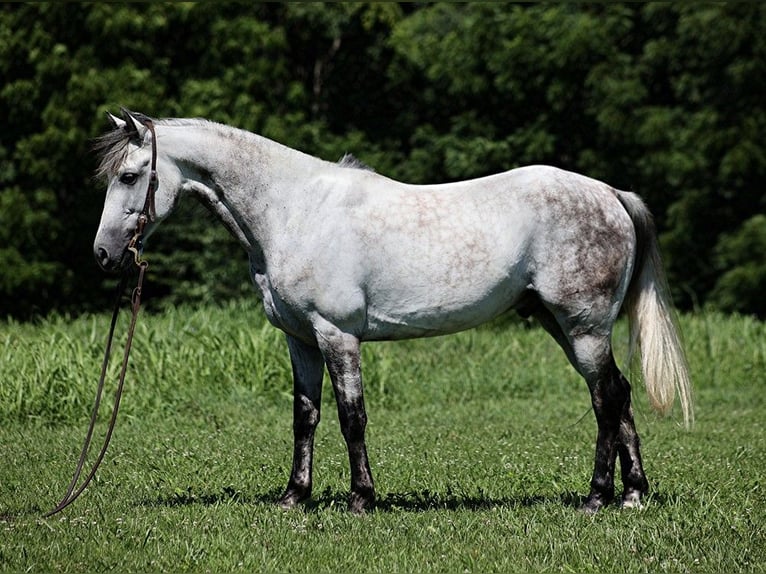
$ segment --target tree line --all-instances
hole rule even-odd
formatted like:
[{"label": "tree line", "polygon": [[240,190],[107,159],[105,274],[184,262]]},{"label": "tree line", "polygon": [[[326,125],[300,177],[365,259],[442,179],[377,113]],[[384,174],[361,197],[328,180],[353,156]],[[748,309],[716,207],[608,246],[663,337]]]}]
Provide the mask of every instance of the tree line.
[{"label": "tree line", "polygon": [[[53,311],[75,313],[108,307],[113,280],[97,270],[91,247],[102,205],[104,182],[94,180],[93,140],[107,129],[105,114],[122,106],[156,117],[202,117],[247,129],[324,159],[336,160],[349,151],[383,175],[415,183],[434,183],[476,177],[532,163],[546,163],[577,171],[640,194],[654,212],[675,301],[683,310],[704,307],[766,316],[766,194],[763,190],[766,172],[766,7],[761,3],[623,3],[595,4],[438,3],[215,3],[90,4],[86,3],[2,4],[0,17],[0,315],[27,318]],[[185,204],[146,246],[151,268],[147,297],[155,306],[216,301],[251,294],[244,253],[201,208]]]}]

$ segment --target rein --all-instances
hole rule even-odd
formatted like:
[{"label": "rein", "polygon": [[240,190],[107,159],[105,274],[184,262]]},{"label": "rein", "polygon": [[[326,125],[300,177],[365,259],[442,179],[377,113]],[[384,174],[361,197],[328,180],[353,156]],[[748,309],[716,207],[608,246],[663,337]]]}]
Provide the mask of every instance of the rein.
[{"label": "rein", "polygon": [[109,364],[114,333],[123,292],[127,283],[129,269],[124,272],[118,283],[113,311],[95,399],[87,432],[78,462],[73,476],[65,495],[55,507],[42,516],[46,518],[59,513],[75,501],[90,483],[104,458],[113,433],[120,404],[135,327],[140,306],[143,282],[148,263],[141,258],[143,233],[147,223],[156,219],[155,203],[155,195],[158,185],[156,166],[157,151],[156,138],[153,122],[147,118],[142,118],[142,122],[152,134],[152,152],[150,178],[148,183],[144,205],[139,215],[135,231],[126,250],[133,254],[132,262],[138,269],[137,283],[131,294],[131,305],[132,315],[128,330],[120,373],[111,415],[103,444],[91,469],[82,484],[77,487],[91,443],[99,410],[107,369]]}]

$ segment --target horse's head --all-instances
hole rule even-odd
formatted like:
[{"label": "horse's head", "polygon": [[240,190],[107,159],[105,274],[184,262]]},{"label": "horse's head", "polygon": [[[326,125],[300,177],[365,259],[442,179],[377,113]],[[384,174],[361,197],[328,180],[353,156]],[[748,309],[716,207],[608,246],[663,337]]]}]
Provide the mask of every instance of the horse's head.
[{"label": "horse's head", "polygon": [[134,255],[127,250],[136,232],[142,212],[146,203],[151,174],[153,147],[157,156],[156,166],[158,182],[154,194],[152,211],[141,238],[145,238],[156,228],[157,224],[171,212],[177,200],[180,177],[177,169],[162,156],[155,141],[156,133],[150,128],[151,120],[143,115],[129,112],[123,109],[121,118],[108,114],[113,129],[101,138],[97,147],[102,155],[99,173],[107,178],[108,184],[101,219],[94,243],[94,256],[103,270],[115,271],[128,266]]}]

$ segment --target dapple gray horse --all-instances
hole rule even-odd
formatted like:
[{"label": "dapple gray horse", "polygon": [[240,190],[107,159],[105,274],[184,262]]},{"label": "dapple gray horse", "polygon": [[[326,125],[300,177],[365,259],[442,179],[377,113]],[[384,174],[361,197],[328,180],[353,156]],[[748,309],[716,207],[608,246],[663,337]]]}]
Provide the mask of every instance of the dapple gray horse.
[{"label": "dapple gray horse", "polygon": [[118,271],[130,264],[127,249],[144,202],[153,148],[157,157],[156,219],[144,230],[148,237],[184,196],[194,195],[224,224],[249,254],[250,272],[270,322],[286,333],[294,377],[294,449],[292,471],[280,504],[288,509],[311,496],[314,432],[319,421],[323,371],[328,368],[351,466],[350,511],[362,512],[374,504],[374,487],[365,444],[366,415],[362,387],[360,345],[363,341],[390,340],[441,335],[475,327],[511,309],[537,319],[561,347],[588,385],[598,427],[594,471],[583,511],[594,512],[613,500],[616,457],[620,458],[623,507],[637,506],[648,489],[632,412],[629,383],[615,364],[611,343],[612,328],[624,303],[630,317],[631,341],[640,349],[643,378],[651,403],[658,411],[668,412],[677,394],[686,423],[692,418],[690,380],[669,301],[652,218],[639,197],[581,175],[546,166],[525,167],[474,180],[436,185],[407,185],[348,162],[329,163],[243,130],[199,119],[155,119],[122,110],[122,117],[109,116],[114,128],[100,139],[101,173],[109,179],[105,203],[94,246],[95,257],[103,270]]}]

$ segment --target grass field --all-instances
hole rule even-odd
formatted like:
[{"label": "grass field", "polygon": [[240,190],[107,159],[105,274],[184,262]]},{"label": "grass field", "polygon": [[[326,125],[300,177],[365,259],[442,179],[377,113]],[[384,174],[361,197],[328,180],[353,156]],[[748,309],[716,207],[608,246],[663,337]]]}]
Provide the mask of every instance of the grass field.
[{"label": "grass field", "polygon": [[[86,429],[108,317],[55,318],[36,325],[0,323],[0,571],[17,572],[477,572],[766,572],[766,432],[764,425],[766,378],[766,326],[749,318],[702,314],[681,318],[695,384],[696,426],[684,431],[678,413],[664,420],[650,412],[641,384],[634,384],[636,420],[652,490],[643,510],[621,511],[615,505],[591,517],[575,509],[588,490],[596,431],[586,388],[545,332],[518,322],[499,323],[451,337],[365,346],[363,360],[369,418],[368,447],[379,499],[378,509],[362,517],[347,514],[348,464],[328,383],[316,445],[314,501],[287,513],[273,504],[287,481],[291,452],[290,366],[281,334],[266,325],[259,307],[242,303],[219,309],[182,309],[140,318],[120,419],[106,461],[84,496],[65,512],[48,520],[39,517],[63,496]],[[620,324],[614,341],[624,356],[625,325]]]}]

